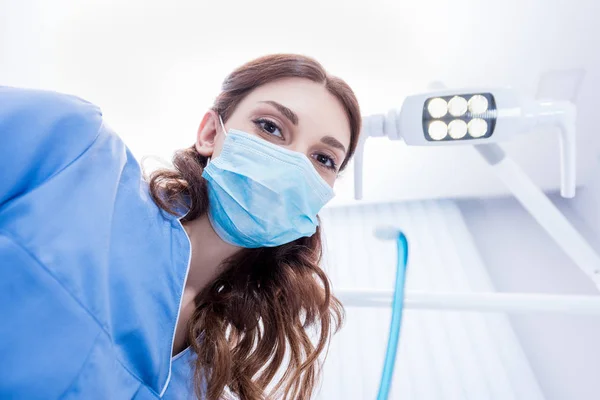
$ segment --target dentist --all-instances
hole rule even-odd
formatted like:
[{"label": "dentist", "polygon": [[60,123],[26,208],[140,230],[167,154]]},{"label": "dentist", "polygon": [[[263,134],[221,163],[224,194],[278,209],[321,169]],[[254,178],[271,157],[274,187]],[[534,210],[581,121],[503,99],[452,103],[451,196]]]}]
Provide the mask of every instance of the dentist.
[{"label": "dentist", "polygon": [[301,55],[281,54],[258,58],[236,69],[225,80],[212,108],[203,115],[194,145],[175,153],[172,170],[162,169],[146,178],[128,148],[104,121],[99,108],[79,98],[51,92],[0,87],[0,399],[220,399],[228,393],[245,400],[269,398],[309,399],[319,378],[319,358],[343,317],[342,305],[332,296],[327,276],[320,267],[321,241],[318,212],[333,196],[333,185],[356,149],[361,122],[358,102],[346,82],[329,75],[317,61]]}]

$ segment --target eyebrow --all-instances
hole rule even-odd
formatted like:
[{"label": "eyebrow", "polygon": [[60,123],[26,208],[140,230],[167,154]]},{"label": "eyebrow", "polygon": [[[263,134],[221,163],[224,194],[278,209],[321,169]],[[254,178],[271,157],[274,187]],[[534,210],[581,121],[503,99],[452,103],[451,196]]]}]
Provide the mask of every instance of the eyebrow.
[{"label": "eyebrow", "polygon": [[321,137],[321,142],[335,148],[337,148],[341,150],[345,153],[346,153],[346,149],[344,145],[332,136],[326,136],[322,138]]},{"label": "eyebrow", "polygon": [[[270,105],[274,107],[293,123],[294,125],[298,125],[298,118],[297,114],[287,107],[275,101],[268,100],[270,101],[261,101],[258,103],[265,103]],[[345,153],[347,152],[345,146],[335,138],[331,136],[326,136],[321,138],[321,142],[330,146],[341,150]]]},{"label": "eyebrow", "polygon": [[260,101],[260,103],[264,103],[272,105],[274,107],[279,111],[295,125],[297,125],[298,121],[298,117],[292,110],[285,106],[277,102],[273,101]]}]

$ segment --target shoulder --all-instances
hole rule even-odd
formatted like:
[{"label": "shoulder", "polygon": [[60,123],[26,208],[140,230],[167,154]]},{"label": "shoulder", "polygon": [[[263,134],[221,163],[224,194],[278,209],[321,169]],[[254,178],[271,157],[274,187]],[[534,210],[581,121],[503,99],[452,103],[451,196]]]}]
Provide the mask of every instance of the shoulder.
[{"label": "shoulder", "polygon": [[70,130],[77,129],[78,135],[83,137],[88,130],[93,136],[99,129],[102,122],[102,113],[99,107],[81,98],[71,95],[51,91],[19,88],[0,86],[0,126],[9,127],[13,130],[25,130],[37,132],[40,134],[60,131],[63,135]]},{"label": "shoulder", "polygon": [[0,171],[10,171],[0,182],[0,205],[7,200],[31,189],[61,171],[82,155],[93,145],[100,134],[103,123],[100,108],[87,101],[75,96],[48,91],[17,88],[0,86]]}]

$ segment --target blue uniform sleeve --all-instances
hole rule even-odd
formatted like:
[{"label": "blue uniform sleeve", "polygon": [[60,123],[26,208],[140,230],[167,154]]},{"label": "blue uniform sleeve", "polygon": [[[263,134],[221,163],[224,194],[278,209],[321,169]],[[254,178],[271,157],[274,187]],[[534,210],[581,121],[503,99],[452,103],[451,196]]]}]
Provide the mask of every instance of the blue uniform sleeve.
[{"label": "blue uniform sleeve", "polygon": [[102,123],[102,114],[98,107],[77,97],[46,91],[13,88],[0,86],[0,169],[1,173],[0,186],[0,209],[12,199],[31,190],[62,170],[75,160],[89,148],[96,138]]},{"label": "blue uniform sleeve", "polygon": [[[56,177],[90,149],[97,139],[102,126],[101,112],[97,107],[76,97],[44,91],[0,87],[0,399],[57,399],[77,396],[77,382],[94,367],[99,349],[110,347],[109,339],[92,315],[83,307],[78,297],[72,294],[72,288],[66,286],[32,249],[36,245],[29,240],[21,240],[4,229],[3,212]],[[46,222],[32,221],[23,222],[33,224]],[[87,266],[83,260],[80,267]],[[41,203],[44,197],[37,197]]]},{"label": "blue uniform sleeve", "polygon": [[[75,299],[24,247],[0,231],[0,399],[52,400],[77,397],[71,389],[83,371],[83,367],[97,349],[101,347],[98,342],[106,338],[97,324]],[[105,344],[103,348],[110,348],[110,344]]]}]

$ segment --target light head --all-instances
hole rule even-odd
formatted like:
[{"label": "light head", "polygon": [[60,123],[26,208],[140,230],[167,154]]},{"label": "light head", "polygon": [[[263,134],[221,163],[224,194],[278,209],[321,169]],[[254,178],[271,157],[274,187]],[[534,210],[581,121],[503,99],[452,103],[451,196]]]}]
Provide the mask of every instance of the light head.
[{"label": "light head", "polygon": [[432,146],[475,145],[508,141],[515,137],[541,127],[558,127],[561,135],[561,193],[563,197],[573,197],[575,193],[576,156],[575,151],[575,124],[576,110],[573,103],[566,101],[523,101],[514,90],[503,88],[483,89],[444,90],[409,96],[405,99],[400,112],[393,110],[386,115],[375,115],[364,118],[363,138],[357,151],[358,156],[355,162],[355,197],[359,200],[362,196],[362,148],[367,137],[387,136],[391,140],[403,139],[408,146]]}]

